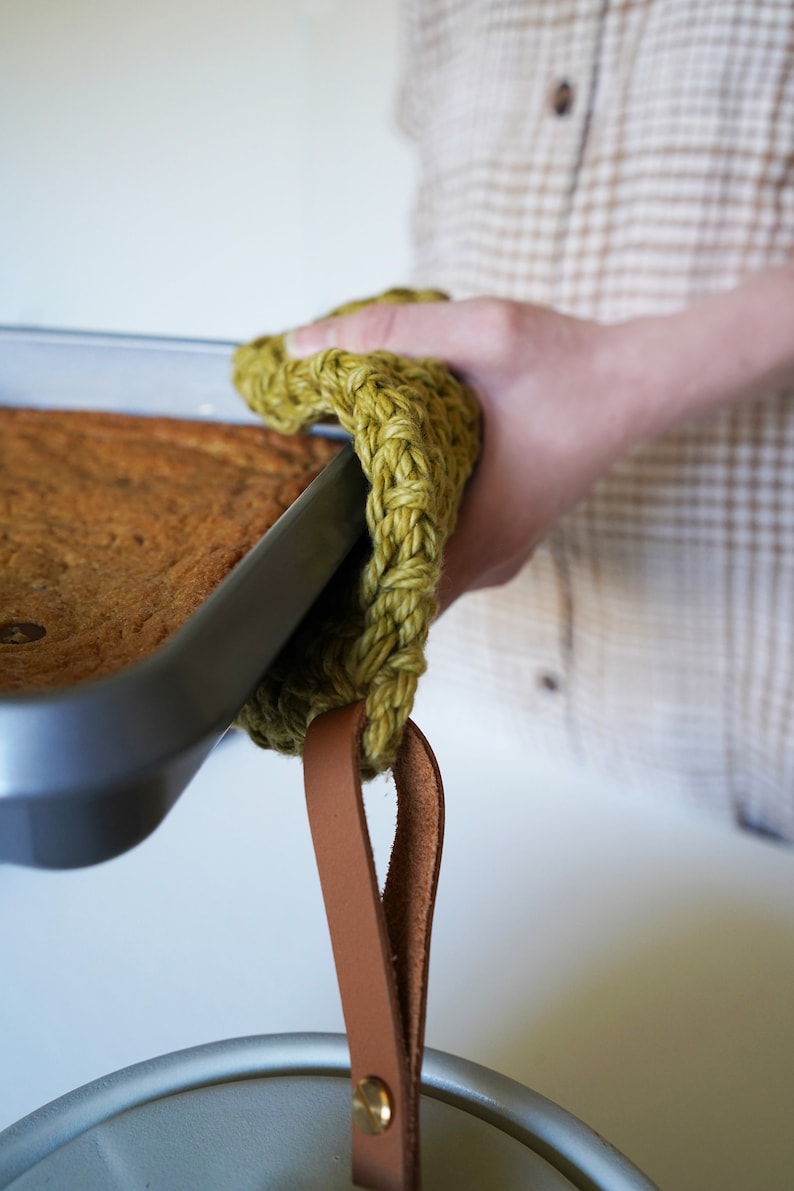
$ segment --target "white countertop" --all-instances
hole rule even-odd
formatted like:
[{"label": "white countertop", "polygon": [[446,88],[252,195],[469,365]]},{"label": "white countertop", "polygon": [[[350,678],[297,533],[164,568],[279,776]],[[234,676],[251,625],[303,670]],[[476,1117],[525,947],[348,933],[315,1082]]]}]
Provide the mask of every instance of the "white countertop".
[{"label": "white countertop", "polygon": [[[555,1100],[607,1137],[666,1191],[788,1191],[794,1181],[794,852],[671,809],[647,806],[568,775],[540,768],[464,693],[431,674],[424,679],[415,718],[437,749],[447,792],[447,833],[435,927],[428,1016],[427,1044],[492,1066]],[[0,867],[0,952],[2,956],[0,1128],[67,1090],[131,1063],[193,1044],[247,1034],[343,1028],[303,801],[300,764],[258,751],[239,735],[221,745],[161,827],[135,851],[100,867],[66,874]],[[371,829],[381,855],[388,848],[392,806],[385,783],[374,783],[368,796]]]}]

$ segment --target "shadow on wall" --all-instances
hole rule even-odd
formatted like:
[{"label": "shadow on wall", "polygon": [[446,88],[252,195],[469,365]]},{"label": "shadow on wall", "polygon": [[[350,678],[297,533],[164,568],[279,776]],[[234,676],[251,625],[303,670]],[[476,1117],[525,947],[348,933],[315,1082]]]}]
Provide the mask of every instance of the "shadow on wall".
[{"label": "shadow on wall", "polygon": [[[502,1022],[505,1041],[501,1067],[565,1107],[626,1153],[648,1176],[670,1191],[751,1191],[790,1191],[794,1166],[794,1132],[790,1127],[794,1085],[794,927],[791,922],[736,906],[695,904],[686,917],[661,919],[651,937],[624,954],[612,952],[602,971],[593,966],[553,1011],[530,1023]],[[623,1137],[632,1139],[631,1151],[622,1142]]]}]

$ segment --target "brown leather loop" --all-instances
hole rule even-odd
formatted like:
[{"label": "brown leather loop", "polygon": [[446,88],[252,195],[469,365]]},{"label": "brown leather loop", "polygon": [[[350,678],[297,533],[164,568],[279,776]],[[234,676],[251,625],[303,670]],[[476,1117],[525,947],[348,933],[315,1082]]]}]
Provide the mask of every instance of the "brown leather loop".
[{"label": "brown leather loop", "polygon": [[438,767],[427,740],[409,720],[393,770],[398,797],[397,827],[385,888],[381,902],[364,809],[359,767],[360,743],[365,721],[363,704],[357,704],[319,715],[309,727],[303,752],[307,806],[329,925],[349,1045],[352,1089],[373,1078],[386,1085],[391,1103],[391,1120],[384,1132],[368,1134],[353,1124],[353,1182],[372,1191],[416,1191],[419,1186],[419,1086],[423,1048],[430,935],[443,836],[443,791]]}]

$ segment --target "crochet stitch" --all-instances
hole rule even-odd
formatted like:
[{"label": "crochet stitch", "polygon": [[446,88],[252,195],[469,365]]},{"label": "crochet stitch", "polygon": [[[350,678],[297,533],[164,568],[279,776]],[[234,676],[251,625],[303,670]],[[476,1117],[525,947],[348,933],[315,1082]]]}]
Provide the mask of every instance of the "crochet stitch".
[{"label": "crochet stitch", "polygon": [[[301,754],[308,722],[323,711],[365,698],[367,722],[362,745],[362,769],[368,777],[391,766],[411,710],[419,677],[425,669],[424,649],[429,627],[438,610],[436,594],[446,542],[454,527],[463,490],[480,450],[480,415],[475,393],[436,359],[409,359],[382,350],[360,356],[334,347],[302,360],[287,355],[283,336],[262,337],[236,351],[232,379],[249,406],[275,430],[293,435],[332,415],[349,434],[370,487],[365,507],[370,551],[362,567],[360,557],[345,569],[287,645],[237,719],[257,744],[291,754]],[[441,292],[391,290],[373,301],[402,303],[446,298]],[[350,313],[369,303],[355,302],[331,312],[335,315]]]}]

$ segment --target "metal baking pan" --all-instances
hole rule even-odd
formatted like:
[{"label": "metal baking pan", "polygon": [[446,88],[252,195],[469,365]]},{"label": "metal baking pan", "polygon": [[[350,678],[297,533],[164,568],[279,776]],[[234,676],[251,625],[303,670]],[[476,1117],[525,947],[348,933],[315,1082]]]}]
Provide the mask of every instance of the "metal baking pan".
[{"label": "metal baking pan", "polygon": [[[272,661],[364,531],[365,481],[351,446],[347,445],[179,630],[147,659],[112,676],[51,693],[0,696],[0,861],[47,868],[77,867],[105,861],[139,843],[160,823],[226,729]],[[232,344],[0,328],[0,403],[164,414],[255,422],[230,384]]]}]

